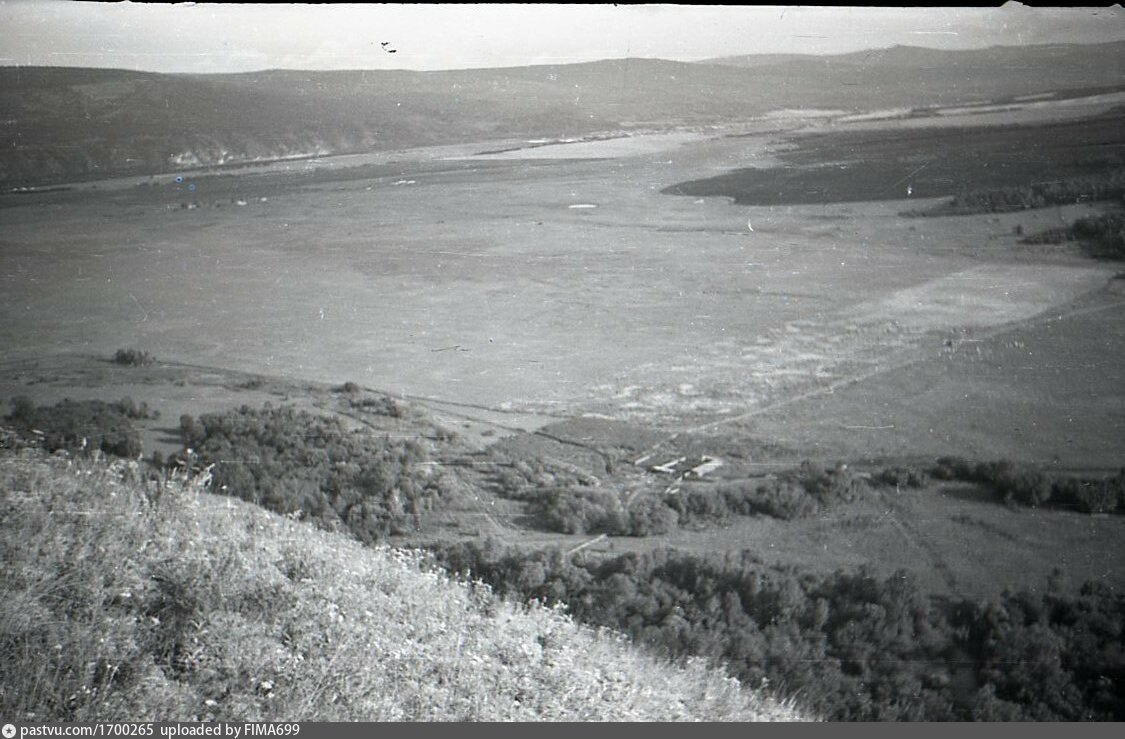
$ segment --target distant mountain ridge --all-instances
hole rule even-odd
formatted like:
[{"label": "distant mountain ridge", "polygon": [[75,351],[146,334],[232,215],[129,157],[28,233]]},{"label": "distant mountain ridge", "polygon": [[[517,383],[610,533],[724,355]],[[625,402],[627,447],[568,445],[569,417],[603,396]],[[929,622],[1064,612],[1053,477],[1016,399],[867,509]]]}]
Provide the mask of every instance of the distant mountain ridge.
[{"label": "distant mountain ridge", "polygon": [[570,137],[606,130],[735,122],[781,108],[829,107],[856,110],[955,103],[1068,89],[1125,86],[1125,43],[948,51],[903,47],[826,57],[779,56],[731,58],[691,63],[649,59],[618,59],[577,64],[428,72],[400,71],[270,71],[216,75],[163,74],[105,69],[0,67],[0,188],[130,175],[166,173],[186,168],[516,137]]},{"label": "distant mountain ridge", "polygon": [[829,55],[799,54],[755,54],[719,57],[697,61],[698,64],[749,67],[757,67],[796,62],[814,62],[830,64],[867,65],[878,63],[902,65],[909,67],[939,64],[978,65],[986,63],[1025,64],[1030,62],[1041,63],[1048,62],[1082,66],[1125,54],[1125,42],[1107,42],[1087,45],[1071,44],[1046,44],[1022,46],[992,46],[980,49],[958,50],[936,49],[918,46],[902,45]]}]

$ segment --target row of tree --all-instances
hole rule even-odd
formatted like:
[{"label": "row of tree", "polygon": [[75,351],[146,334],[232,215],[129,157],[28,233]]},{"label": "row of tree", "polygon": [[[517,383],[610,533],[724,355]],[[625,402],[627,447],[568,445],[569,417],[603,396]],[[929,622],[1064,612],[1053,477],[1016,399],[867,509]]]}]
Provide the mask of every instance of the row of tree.
[{"label": "row of tree", "polygon": [[930,474],[938,480],[953,480],[983,485],[990,489],[998,500],[1010,505],[1047,506],[1089,513],[1125,513],[1125,468],[1113,476],[1091,477],[1057,474],[1015,464],[1007,460],[974,463],[958,457],[944,457],[939,459]]},{"label": "row of tree", "polygon": [[1094,258],[1120,260],[1125,259],[1125,214],[1117,212],[1085,217],[1075,221],[1068,227],[1050,229],[1025,237],[1021,242],[1029,244],[1055,244],[1070,241],[1078,241],[1085,252]]},{"label": "row of tree", "polygon": [[966,191],[956,195],[946,202],[929,209],[908,211],[902,215],[918,217],[978,214],[1015,211],[1087,202],[1106,201],[1121,201],[1125,196],[1125,169],[1115,169],[1101,174],[1082,177],[1032,183],[1023,185]]}]

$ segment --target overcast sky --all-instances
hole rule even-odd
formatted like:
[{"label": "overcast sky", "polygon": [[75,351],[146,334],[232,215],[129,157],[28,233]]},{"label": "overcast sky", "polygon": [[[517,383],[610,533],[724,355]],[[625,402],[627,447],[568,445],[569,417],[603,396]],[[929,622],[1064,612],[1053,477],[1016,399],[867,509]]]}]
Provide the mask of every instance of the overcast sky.
[{"label": "overcast sky", "polygon": [[1125,14],[1119,5],[1103,9],[1032,9],[1011,2],[1001,8],[929,8],[641,5],[285,5],[90,3],[49,0],[0,0],[0,65],[34,65],[112,67],[168,72],[230,72],[274,68],[311,69],[443,69],[574,62],[631,56],[687,60],[751,53],[838,53],[903,44],[946,49],[1063,42],[1090,43],[1125,39]]}]

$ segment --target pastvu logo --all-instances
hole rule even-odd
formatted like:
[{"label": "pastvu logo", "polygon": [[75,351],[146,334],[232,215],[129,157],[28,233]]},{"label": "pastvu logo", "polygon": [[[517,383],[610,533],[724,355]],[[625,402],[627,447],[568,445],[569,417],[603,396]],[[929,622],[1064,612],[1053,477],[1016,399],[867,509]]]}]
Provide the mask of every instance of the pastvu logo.
[{"label": "pastvu logo", "polygon": [[16,733],[16,729],[14,725],[10,723],[6,723],[0,731],[5,739],[12,739]]}]

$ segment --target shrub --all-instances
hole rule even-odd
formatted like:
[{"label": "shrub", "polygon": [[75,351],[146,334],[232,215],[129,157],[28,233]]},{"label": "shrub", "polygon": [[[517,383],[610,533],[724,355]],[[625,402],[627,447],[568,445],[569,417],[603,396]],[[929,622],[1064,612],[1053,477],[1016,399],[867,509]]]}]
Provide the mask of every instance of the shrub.
[{"label": "shrub", "polygon": [[681,525],[692,523],[721,522],[734,515],[745,516],[765,515],[784,520],[800,518],[810,515],[818,509],[818,501],[791,474],[754,481],[722,483],[705,487],[699,486],[665,498],[665,503],[678,513]]},{"label": "shrub", "polygon": [[1051,500],[1055,505],[1068,507],[1087,513],[1098,513],[1125,512],[1125,469],[1116,476],[1102,479],[1064,478],[1055,480],[1052,486]]},{"label": "shrub", "polygon": [[630,531],[630,518],[615,493],[599,489],[557,487],[544,492],[533,504],[533,509],[542,525],[549,530],[570,534],[603,533],[611,535],[628,535]]},{"label": "shrub", "polygon": [[36,407],[33,401],[28,396],[19,396],[11,400],[12,410],[9,416],[9,420],[20,422],[30,420],[34,415]]},{"label": "shrub", "polygon": [[149,407],[147,402],[143,401],[139,404],[132,398],[127,396],[116,403],[112,404],[112,407],[131,419],[137,419],[141,420],[150,419],[159,419],[160,415],[158,411]]},{"label": "shrub", "polygon": [[911,488],[916,489],[923,488],[929,483],[929,475],[924,471],[913,468],[889,467],[883,469],[872,475],[871,480],[874,484],[902,488]]},{"label": "shrub", "polygon": [[[8,419],[19,432],[38,438],[48,451],[64,450],[75,453],[90,453],[97,450],[120,457],[135,458],[141,454],[141,438],[131,422],[130,407],[124,403],[106,403],[102,401],[74,401],[67,398],[53,406],[36,407],[26,396],[13,400],[13,409]],[[140,412],[134,404],[131,408],[136,413]]]},{"label": "shrub", "polygon": [[195,420],[195,418],[189,414],[183,414],[180,418],[180,427],[181,439],[184,449],[193,449],[199,445],[204,439],[207,433],[205,428]]},{"label": "shrub", "polygon": [[391,398],[386,396],[370,396],[359,398],[353,396],[349,398],[349,405],[353,408],[359,408],[378,415],[387,416],[393,418],[403,418],[407,415],[405,409]]},{"label": "shrub", "polygon": [[641,501],[631,506],[629,510],[629,534],[638,537],[667,534],[676,529],[679,523],[679,515],[674,509],[659,499],[652,497],[646,497]]},{"label": "shrub", "polygon": [[118,364],[126,366],[138,367],[151,365],[155,362],[155,358],[147,352],[130,348],[128,349],[118,349],[113,357],[113,361]]},{"label": "shrub", "polygon": [[1079,241],[1083,250],[1091,257],[1105,259],[1125,259],[1125,214],[1118,212],[1077,219],[1070,227],[1049,229],[1024,238],[1022,243],[1033,244],[1057,244],[1066,241]]},{"label": "shrub", "polygon": [[1107,259],[1125,259],[1125,214],[1118,212],[1080,219],[1074,222],[1072,229],[1073,237],[1083,243],[1083,248],[1091,257]]},{"label": "shrub", "polygon": [[830,469],[819,467],[806,460],[795,473],[789,475],[809,494],[815,496],[821,505],[827,505],[837,502],[852,502],[858,495],[862,487],[862,481],[851,473],[847,465],[839,464]]}]

